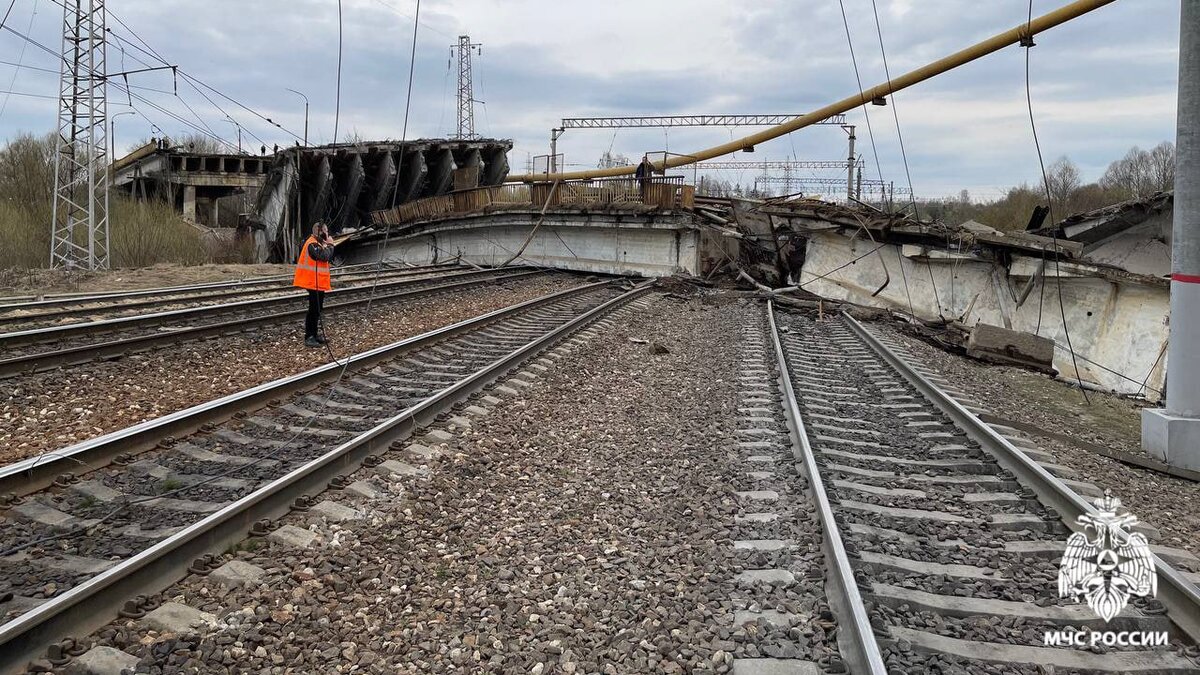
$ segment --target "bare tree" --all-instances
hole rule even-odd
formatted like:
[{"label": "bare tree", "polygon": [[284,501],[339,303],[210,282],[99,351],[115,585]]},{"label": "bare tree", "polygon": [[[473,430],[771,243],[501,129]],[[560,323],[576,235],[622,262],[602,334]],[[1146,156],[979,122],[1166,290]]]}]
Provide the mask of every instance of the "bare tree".
[{"label": "bare tree", "polygon": [[1175,152],[1174,146],[1169,142],[1163,142],[1150,151],[1143,150],[1135,146],[1122,159],[1110,164],[1100,181],[1101,185],[1122,199],[1126,199],[1148,195],[1161,190],[1173,189]]},{"label": "bare tree", "polygon": [[1164,141],[1152,149],[1149,153],[1151,176],[1151,182],[1155,190],[1162,191],[1173,189],[1174,181],[1176,156],[1174,144],[1168,141]]},{"label": "bare tree", "polygon": [[1078,167],[1066,156],[1062,156],[1048,167],[1046,180],[1056,217],[1064,217],[1072,213],[1072,203],[1074,195],[1082,183]]}]

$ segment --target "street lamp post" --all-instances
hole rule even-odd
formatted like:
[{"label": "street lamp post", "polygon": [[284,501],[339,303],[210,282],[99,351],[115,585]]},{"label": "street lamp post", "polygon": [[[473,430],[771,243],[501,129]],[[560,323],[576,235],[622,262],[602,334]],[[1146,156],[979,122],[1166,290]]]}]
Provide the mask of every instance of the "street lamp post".
[{"label": "street lamp post", "polygon": [[304,136],[304,144],[307,148],[309,121],[309,100],[307,96],[301,92],[293,89],[287,88],[287,91],[294,93],[302,97],[305,102],[305,113]]}]

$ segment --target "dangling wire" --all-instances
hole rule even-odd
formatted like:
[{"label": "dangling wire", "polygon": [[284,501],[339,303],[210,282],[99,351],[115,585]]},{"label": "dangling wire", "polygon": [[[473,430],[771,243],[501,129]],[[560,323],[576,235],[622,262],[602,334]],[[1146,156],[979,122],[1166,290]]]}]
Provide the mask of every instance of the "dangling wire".
[{"label": "dangling wire", "polygon": [[[1026,49],[1025,60],[1025,90],[1030,124],[1044,187],[1051,230],[1057,295],[1064,333],[1079,389],[1086,403],[1090,404],[1090,399],[1082,381],[1066,318],[1062,288],[1062,279],[1059,269],[1059,248],[1052,196],[1038,137],[1035,119],[1032,107],[1030,79],[1030,52],[1034,45],[1031,30],[1033,0],[1029,0],[1028,7],[1026,38],[1023,43]],[[1040,334],[1043,300],[1046,281],[1045,268],[1045,252],[1040,267],[1042,274],[1042,282],[1039,293],[1038,319],[1035,334]]]},{"label": "dangling wire", "polygon": [[338,0],[338,52],[335,103],[335,123],[333,137],[333,142],[337,144],[340,118],[340,97],[342,73],[343,47],[343,29],[342,0]]}]

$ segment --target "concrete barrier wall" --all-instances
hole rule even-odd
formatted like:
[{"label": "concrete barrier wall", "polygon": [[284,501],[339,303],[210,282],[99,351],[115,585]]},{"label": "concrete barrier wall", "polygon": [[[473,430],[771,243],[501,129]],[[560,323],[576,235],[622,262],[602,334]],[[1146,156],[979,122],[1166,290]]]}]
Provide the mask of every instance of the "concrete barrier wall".
[{"label": "concrete barrier wall", "polygon": [[[1082,380],[1119,393],[1146,395],[1150,400],[1159,400],[1164,386],[1169,290],[1164,287],[1086,276],[1063,268],[1061,280],[1054,277],[1054,265],[1048,265],[1046,284],[1037,283],[1020,304],[1017,299],[1039,261],[1017,256],[1010,270],[992,262],[965,257],[917,261],[908,256],[922,252],[918,247],[887,245],[851,264],[846,264],[877,247],[873,242],[824,232],[810,238],[800,280],[806,290],[825,297],[908,312],[910,297],[914,312],[923,319],[938,319],[939,313],[969,325],[982,322],[1047,336],[1057,342],[1054,364],[1063,379],[1073,380],[1075,374],[1059,307],[1058,285],[1061,281],[1062,301]],[[890,275],[890,283],[876,296],[871,296]]]},{"label": "concrete barrier wall", "polygon": [[[680,272],[696,275],[700,273],[700,230],[691,223],[690,217],[680,216],[622,214],[618,216],[590,214],[548,215],[516,263],[548,266],[568,270],[651,277],[666,276]],[[467,261],[484,266],[500,265],[519,250],[537,221],[537,215],[523,212],[490,214],[443,220],[389,239],[384,258],[415,264],[442,262],[461,256]],[[374,260],[379,239],[365,242],[350,254],[350,263]]]}]

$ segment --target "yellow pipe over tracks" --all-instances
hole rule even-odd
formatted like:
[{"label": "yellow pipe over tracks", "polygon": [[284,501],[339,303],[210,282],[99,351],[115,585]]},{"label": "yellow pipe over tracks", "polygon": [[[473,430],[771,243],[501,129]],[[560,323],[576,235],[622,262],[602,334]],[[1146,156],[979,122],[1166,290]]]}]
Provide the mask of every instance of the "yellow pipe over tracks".
[{"label": "yellow pipe over tracks", "polygon": [[[745,137],[685,156],[676,156],[654,163],[657,170],[663,171],[667,169],[707,160],[746,149],[811,125],[834,115],[844,113],[872,101],[921,82],[1021,41],[1022,37],[1036,35],[1108,4],[1116,0],[1077,0],[1069,4],[913,71],[782,124]],[[505,182],[521,182],[587,179],[633,175],[637,166],[628,166],[553,174],[510,175]]]}]

